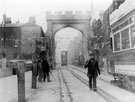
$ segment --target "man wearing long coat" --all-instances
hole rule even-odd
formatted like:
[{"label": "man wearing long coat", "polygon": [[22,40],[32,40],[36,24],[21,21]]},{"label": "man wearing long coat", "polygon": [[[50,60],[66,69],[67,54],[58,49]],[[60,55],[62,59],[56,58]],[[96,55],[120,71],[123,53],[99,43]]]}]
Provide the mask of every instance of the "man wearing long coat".
[{"label": "man wearing long coat", "polygon": [[43,73],[44,74],[43,77],[44,75],[43,80],[44,82],[46,78],[46,76],[49,83],[50,81],[50,74],[49,76],[50,69],[50,65],[49,65],[47,60],[45,59],[43,59],[42,62],[42,67]]},{"label": "man wearing long coat", "polygon": [[90,59],[88,60],[87,61],[84,67],[87,68],[88,68],[88,72],[87,75],[89,79],[89,87],[92,91],[92,89],[95,91],[97,91],[96,80],[96,79],[98,75],[99,73],[100,75],[99,65],[98,67],[98,62],[96,59],[95,61],[94,54],[95,53],[91,52],[88,54],[90,55]]}]

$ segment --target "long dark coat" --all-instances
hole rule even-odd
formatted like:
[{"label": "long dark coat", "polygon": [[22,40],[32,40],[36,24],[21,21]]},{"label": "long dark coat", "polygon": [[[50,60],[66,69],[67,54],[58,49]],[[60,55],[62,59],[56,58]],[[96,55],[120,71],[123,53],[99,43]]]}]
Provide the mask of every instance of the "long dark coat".
[{"label": "long dark coat", "polygon": [[98,61],[93,58],[91,58],[91,59],[87,61],[84,67],[87,68],[88,66],[88,71],[87,75],[90,77],[91,76],[98,76],[98,74],[100,74],[99,66],[98,65]]},{"label": "long dark coat", "polygon": [[42,60],[42,68],[43,72],[47,73],[50,72],[50,66],[47,61],[48,60]]}]

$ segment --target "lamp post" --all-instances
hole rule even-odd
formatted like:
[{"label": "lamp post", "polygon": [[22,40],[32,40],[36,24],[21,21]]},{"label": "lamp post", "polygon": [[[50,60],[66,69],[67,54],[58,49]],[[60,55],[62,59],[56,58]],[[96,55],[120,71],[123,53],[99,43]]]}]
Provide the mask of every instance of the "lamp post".
[{"label": "lamp post", "polygon": [[4,13],[3,18],[3,53],[2,64],[2,68],[6,68],[6,58],[5,49],[6,51],[5,44],[5,25],[6,15]]}]

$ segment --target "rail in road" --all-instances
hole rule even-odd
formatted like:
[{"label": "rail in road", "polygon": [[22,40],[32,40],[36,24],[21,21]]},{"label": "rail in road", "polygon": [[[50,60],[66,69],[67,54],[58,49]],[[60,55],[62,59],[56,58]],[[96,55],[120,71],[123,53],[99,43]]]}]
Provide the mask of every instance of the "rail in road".
[{"label": "rail in road", "polygon": [[[97,94],[104,98],[107,102],[122,102],[122,101],[117,99],[103,90],[99,88],[98,89]],[[88,82],[87,80],[78,74],[74,71],[68,68],[67,70],[71,72],[73,75],[75,77],[88,87],[89,87]],[[81,71],[81,72],[87,74],[85,72]]]},{"label": "rail in road", "polygon": [[[88,79],[86,75],[87,72],[84,70],[83,70],[76,68],[72,68],[70,66],[66,67],[61,67],[58,71],[59,78],[60,96],[60,102],[78,102],[75,100],[79,100],[78,101],[81,102],[80,100],[85,99],[85,102],[90,101],[100,102],[102,99],[102,102],[125,102],[129,101],[130,102],[135,102],[133,101],[134,99],[132,94],[115,86],[110,84],[110,83],[108,79],[109,78],[101,79],[105,77],[103,75],[102,77],[97,79],[98,84],[97,87],[98,90],[95,92],[89,89]],[[130,95],[130,97],[123,97],[123,94]]]},{"label": "rail in road", "polygon": [[73,102],[73,99],[69,88],[63,74],[61,69],[58,70],[58,76],[59,74],[58,78],[59,76],[59,83],[60,97],[60,102]]},{"label": "rail in road", "polygon": [[[76,67],[70,66],[70,68],[71,68],[78,71],[84,74],[85,76],[87,73],[81,67],[77,67],[77,68]],[[98,77],[97,79],[106,82],[106,83],[109,83],[109,85],[111,80],[108,81],[108,79],[107,80],[100,77]],[[119,87],[120,89],[130,92],[134,94],[134,92],[130,90],[128,90],[122,87]],[[118,87],[118,85],[115,84],[111,84],[112,86],[115,86]],[[104,76],[107,76],[108,77],[108,75],[104,74]],[[109,76],[110,77],[110,76]],[[109,79],[110,79],[110,78]]]},{"label": "rail in road", "polygon": [[[69,67],[80,72],[84,74],[85,75],[87,75],[87,73],[82,70],[81,71],[78,67],[78,70],[77,68]],[[103,81],[107,83],[110,83],[106,80],[98,77],[98,79]]]}]

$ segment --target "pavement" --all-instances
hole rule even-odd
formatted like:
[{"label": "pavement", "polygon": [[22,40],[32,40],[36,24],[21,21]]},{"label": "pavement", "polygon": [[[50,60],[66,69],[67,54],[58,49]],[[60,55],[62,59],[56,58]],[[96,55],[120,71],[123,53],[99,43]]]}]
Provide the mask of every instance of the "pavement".
[{"label": "pavement", "polygon": [[[26,102],[45,102],[43,101],[48,100],[47,102],[57,102],[54,100],[58,100],[59,96],[58,96],[59,94],[59,90],[58,92],[55,90],[58,90],[58,81],[55,81],[51,76],[51,81],[53,82],[37,82],[37,88],[35,89],[31,89],[31,85],[32,73],[33,72],[29,71],[25,73],[25,96]],[[5,78],[1,78],[0,81],[0,102],[18,102],[18,90],[17,75],[13,75]],[[54,73],[57,71],[52,72],[56,75],[58,73]],[[48,97],[52,97],[49,99],[48,98]]]},{"label": "pavement", "polygon": [[[0,102],[17,102],[18,92],[17,77],[17,75],[11,75],[13,76],[9,76],[4,78],[0,78]],[[25,84],[26,88],[25,86],[26,94],[27,97],[26,98],[30,96],[33,92],[31,91],[34,91],[30,89],[31,87],[31,72],[26,72],[25,75]]]},{"label": "pavement", "polygon": [[[59,102],[59,84],[58,77],[55,77],[55,80],[53,76],[59,76],[58,75],[57,69],[52,71],[53,77],[51,74],[51,82],[37,82],[37,89],[31,89],[31,79],[32,74],[31,71],[25,73],[25,89],[26,95],[25,93],[26,101],[27,102],[45,102],[47,99],[47,102]],[[15,75],[11,76],[3,78],[0,79],[0,102],[18,102],[18,91],[17,86],[18,88],[17,81],[17,77],[18,76]],[[122,102],[135,102],[135,94],[117,87],[110,84],[104,83],[102,81],[98,80],[98,84],[97,87],[99,87],[103,90],[107,92],[113,96],[114,97],[118,99]],[[85,87],[84,89],[84,85],[81,85],[78,87],[78,91],[77,92],[77,87],[74,86],[74,84],[78,83],[78,81],[74,79],[70,78],[66,79],[69,80],[68,83],[70,80],[70,86],[73,91],[73,95],[74,94],[76,98],[76,102],[84,102],[85,101],[78,101],[80,100],[78,99],[82,100],[86,99],[89,100],[90,97],[88,87]],[[105,74],[102,74],[98,77],[103,79],[108,81],[108,82],[114,78],[109,75]],[[96,99],[97,96],[93,93],[91,91],[92,98],[93,96],[93,101],[91,102],[101,102],[100,100],[94,101],[94,97]],[[69,74],[65,72],[64,76],[65,75],[68,76]],[[82,70],[86,71],[88,70],[84,70],[82,67]],[[81,96],[82,92],[84,95]],[[80,95],[82,98],[80,99]],[[79,88],[79,87],[83,87],[81,88]],[[86,100],[85,102],[88,102]],[[104,102],[103,100],[102,102]],[[85,90],[82,90],[83,89]]]}]

